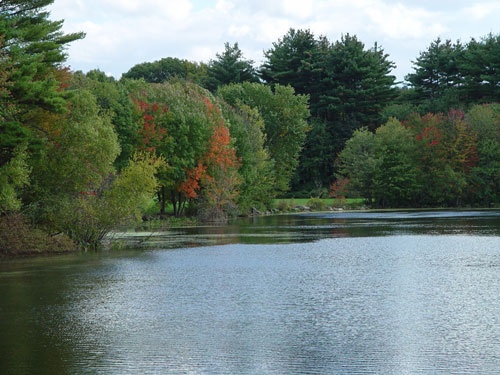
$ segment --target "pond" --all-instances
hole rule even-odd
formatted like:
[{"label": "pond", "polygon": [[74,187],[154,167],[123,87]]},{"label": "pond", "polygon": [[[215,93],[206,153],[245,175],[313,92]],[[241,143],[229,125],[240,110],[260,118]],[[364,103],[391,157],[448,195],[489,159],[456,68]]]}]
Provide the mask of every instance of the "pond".
[{"label": "pond", "polygon": [[500,211],[485,211],[419,211],[310,213],[246,219],[225,227],[178,228],[165,233],[121,233],[116,237],[136,244],[137,250],[6,260],[0,262],[0,374],[403,374],[497,374],[500,363]]}]

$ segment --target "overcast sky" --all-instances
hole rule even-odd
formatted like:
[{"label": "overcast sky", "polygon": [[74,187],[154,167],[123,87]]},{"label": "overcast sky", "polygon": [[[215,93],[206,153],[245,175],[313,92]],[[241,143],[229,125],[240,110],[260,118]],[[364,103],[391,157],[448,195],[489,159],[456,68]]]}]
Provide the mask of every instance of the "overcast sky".
[{"label": "overcast sky", "polygon": [[397,65],[394,73],[399,80],[412,71],[412,61],[438,37],[467,42],[473,37],[478,39],[490,33],[500,34],[500,2],[496,0],[467,1],[463,0],[232,0],[55,0],[50,8],[51,20],[64,20],[63,30],[67,32],[84,31],[87,38],[73,43],[68,49],[68,63],[72,70],[88,71],[92,69],[99,69],[118,78],[136,64],[143,62],[151,62],[166,57],[174,57],[199,62],[207,62],[224,50],[224,42],[238,43],[246,59],[254,60],[257,67],[263,60],[263,51],[272,48],[272,44],[285,35],[290,28],[311,30],[316,36],[324,35],[332,42],[339,40],[342,34],[356,35],[368,48],[377,42]]}]

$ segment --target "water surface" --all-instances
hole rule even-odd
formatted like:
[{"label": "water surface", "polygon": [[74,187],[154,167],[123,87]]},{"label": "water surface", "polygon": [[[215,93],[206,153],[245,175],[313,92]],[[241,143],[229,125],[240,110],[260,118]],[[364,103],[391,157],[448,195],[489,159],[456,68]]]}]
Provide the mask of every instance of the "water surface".
[{"label": "water surface", "polygon": [[500,367],[500,218],[498,211],[434,211],[306,214],[260,218],[226,227],[184,228],[165,233],[136,233],[132,238],[141,248],[162,247],[158,249],[4,261],[0,265],[0,373],[9,374],[342,374],[495,374]]}]

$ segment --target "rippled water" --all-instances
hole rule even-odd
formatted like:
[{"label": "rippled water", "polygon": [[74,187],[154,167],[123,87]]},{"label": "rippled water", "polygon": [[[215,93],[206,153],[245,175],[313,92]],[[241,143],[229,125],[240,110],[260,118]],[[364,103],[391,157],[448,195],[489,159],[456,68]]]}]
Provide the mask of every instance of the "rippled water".
[{"label": "rippled water", "polygon": [[[267,218],[223,228],[177,229],[173,239],[163,234],[143,238],[142,245],[169,244],[170,250],[155,250],[9,261],[0,264],[0,373],[144,374],[497,374],[500,366],[500,215],[496,212],[356,213],[315,214]],[[176,243],[190,247],[174,248]]]}]

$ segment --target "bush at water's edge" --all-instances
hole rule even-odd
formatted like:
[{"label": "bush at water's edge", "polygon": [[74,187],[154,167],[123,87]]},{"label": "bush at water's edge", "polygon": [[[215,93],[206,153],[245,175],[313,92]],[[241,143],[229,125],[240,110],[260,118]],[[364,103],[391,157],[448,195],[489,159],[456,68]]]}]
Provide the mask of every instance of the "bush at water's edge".
[{"label": "bush at water's edge", "polygon": [[34,227],[28,223],[26,219],[20,214],[12,214],[0,217],[0,257],[4,256],[25,255],[63,253],[76,251],[77,247],[73,241],[63,234],[50,235],[42,230]]}]

